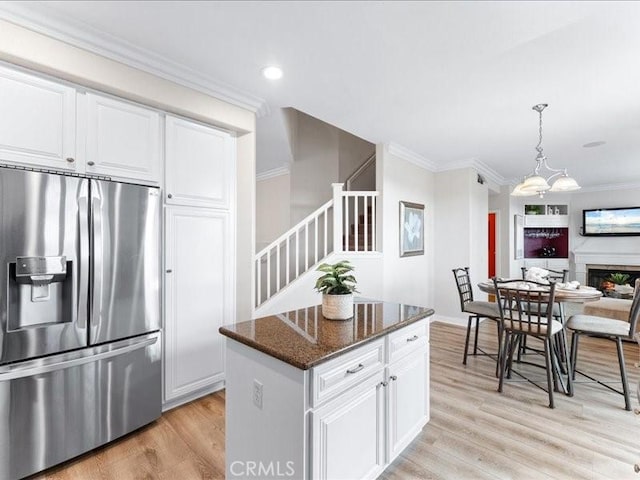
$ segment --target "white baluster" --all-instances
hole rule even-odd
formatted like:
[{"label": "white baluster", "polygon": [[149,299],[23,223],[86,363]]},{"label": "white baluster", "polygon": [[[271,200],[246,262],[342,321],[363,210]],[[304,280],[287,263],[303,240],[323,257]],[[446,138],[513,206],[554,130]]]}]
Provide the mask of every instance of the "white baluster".
[{"label": "white baluster", "polygon": [[267,251],[267,265],[266,269],[267,273],[266,283],[267,287],[266,298],[264,299],[269,299],[271,296],[271,250]]},{"label": "white baluster", "polygon": [[333,234],[334,242],[333,248],[335,253],[339,253],[343,250],[342,231],[343,206],[342,193],[343,183],[332,183],[333,193]]},{"label": "white baluster", "polygon": [[298,277],[299,275],[299,256],[300,252],[299,243],[299,229],[297,229],[296,232],[296,257],[295,264],[296,268],[295,272],[294,279]]},{"label": "white baluster", "polygon": [[354,249],[356,252],[359,251],[359,211],[358,207],[359,199],[358,195],[353,197],[354,209],[354,244]]},{"label": "white baluster", "polygon": [[371,227],[372,235],[372,251],[377,251],[377,236],[376,219],[376,215],[377,197],[373,196],[372,199],[372,217],[371,221],[372,229]]},{"label": "white baluster", "polygon": [[276,259],[277,263],[276,268],[276,294],[280,289],[280,254],[281,246],[279,243],[276,248],[277,248],[276,255]]},{"label": "white baluster", "polygon": [[261,291],[261,261],[262,257],[258,257],[256,262],[257,268],[257,289],[255,302],[257,308],[262,302]]},{"label": "white baluster", "polygon": [[309,267],[308,263],[309,257],[309,240],[308,229],[309,223],[306,223],[304,229],[305,227],[305,247],[304,251],[305,267],[305,271],[307,271]]},{"label": "white baluster", "polygon": [[314,220],[314,265],[319,262],[318,261],[318,242],[319,238],[318,229],[318,217],[316,216]]},{"label": "white baluster", "polygon": [[286,256],[285,260],[286,264],[286,285],[288,285],[290,281],[290,238],[291,237],[287,236],[286,241]]},{"label": "white baluster", "polygon": [[328,227],[328,216],[329,208],[327,208],[324,212],[324,256],[325,258],[328,254],[328,231],[327,233]]}]

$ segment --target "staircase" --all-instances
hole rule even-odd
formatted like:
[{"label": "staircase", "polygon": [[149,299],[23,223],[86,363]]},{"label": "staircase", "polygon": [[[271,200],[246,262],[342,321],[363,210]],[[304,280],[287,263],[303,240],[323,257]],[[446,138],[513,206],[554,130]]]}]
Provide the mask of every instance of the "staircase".
[{"label": "staircase", "polygon": [[312,271],[331,254],[346,254],[376,251],[376,214],[378,191],[343,191],[343,183],[333,184],[333,198],[254,256],[255,280],[254,309],[262,306],[306,273]]}]

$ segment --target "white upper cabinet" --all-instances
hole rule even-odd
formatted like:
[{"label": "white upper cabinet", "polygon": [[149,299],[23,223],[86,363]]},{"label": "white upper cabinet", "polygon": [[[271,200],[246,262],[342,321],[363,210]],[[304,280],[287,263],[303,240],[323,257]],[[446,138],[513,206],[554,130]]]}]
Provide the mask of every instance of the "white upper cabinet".
[{"label": "white upper cabinet", "polygon": [[76,171],[76,93],[73,88],[0,66],[0,162],[14,162],[51,168]]},{"label": "white upper cabinet", "polygon": [[235,164],[234,149],[234,139],[229,133],[193,122],[170,116],[166,116],[166,151],[165,190],[167,203],[174,204],[228,209],[231,205],[232,179]]},{"label": "white upper cabinet", "polygon": [[96,174],[156,183],[160,183],[160,115],[155,111],[114,99],[86,93],[86,173]]}]

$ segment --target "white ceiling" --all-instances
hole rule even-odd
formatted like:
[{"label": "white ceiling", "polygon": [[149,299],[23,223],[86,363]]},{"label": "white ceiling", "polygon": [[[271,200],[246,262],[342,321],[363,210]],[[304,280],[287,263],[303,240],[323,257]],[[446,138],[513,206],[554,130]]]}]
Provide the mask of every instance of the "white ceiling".
[{"label": "white ceiling", "polygon": [[[538,103],[550,103],[544,114],[544,148],[552,167],[565,167],[584,186],[640,183],[640,2],[506,2],[250,2],[50,1],[46,2],[0,2],[1,15],[91,49],[223,95],[235,102],[258,108],[258,172],[270,170],[290,161],[279,109],[290,106],[370,141],[399,144],[443,169],[475,162],[507,182],[533,169],[538,119],[531,106]],[[267,81],[259,73],[266,64],[279,64],[285,75],[279,82]],[[583,149],[585,143],[604,140],[606,145]]]}]

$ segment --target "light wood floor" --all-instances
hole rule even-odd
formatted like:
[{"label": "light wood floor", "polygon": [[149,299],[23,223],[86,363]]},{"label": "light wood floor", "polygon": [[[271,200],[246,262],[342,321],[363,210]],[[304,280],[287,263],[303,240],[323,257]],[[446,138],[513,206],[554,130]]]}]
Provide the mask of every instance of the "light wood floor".
[{"label": "light wood floor", "polygon": [[[555,409],[548,409],[546,393],[527,383],[507,383],[502,395],[496,392],[497,380],[494,376],[495,365],[489,358],[471,357],[466,368],[461,363],[464,328],[433,322],[431,333],[431,420],[421,434],[381,476],[383,480],[410,479],[521,479],[640,479],[633,471],[633,464],[640,461],[640,417],[624,410],[623,397],[596,385],[577,383],[573,399],[557,393]],[[35,477],[39,479],[79,480],[106,479],[224,479],[224,393],[220,392],[165,413],[157,422],[123,439]],[[617,376],[617,360],[614,343],[585,338],[581,342],[579,368],[615,380]],[[637,344],[625,344],[628,371],[633,392],[633,404],[637,405],[635,393],[640,371],[635,365],[640,359]],[[481,326],[481,344],[495,347],[494,323]]]}]

